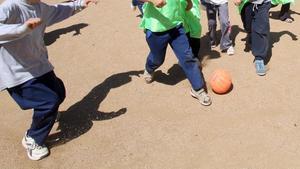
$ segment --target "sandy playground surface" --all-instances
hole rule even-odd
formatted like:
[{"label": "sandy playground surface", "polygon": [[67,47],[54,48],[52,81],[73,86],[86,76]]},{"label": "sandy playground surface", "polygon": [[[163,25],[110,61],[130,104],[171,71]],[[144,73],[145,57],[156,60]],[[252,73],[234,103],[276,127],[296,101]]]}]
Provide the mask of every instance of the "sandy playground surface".
[{"label": "sandy playground surface", "polygon": [[[1,115],[0,130],[0,168],[7,169],[19,168],[50,169],[79,168],[94,169],[300,169],[300,88],[300,45],[299,41],[300,29],[300,3],[292,6],[292,17],[296,19],[293,24],[284,23],[276,19],[280,7],[270,9],[272,56],[268,66],[269,71],[265,77],[256,76],[252,62],[253,58],[250,52],[245,52],[245,36],[240,19],[233,4],[230,2],[230,15],[236,52],[235,56],[228,56],[217,49],[209,52],[207,42],[207,22],[205,13],[202,9],[203,33],[201,55],[203,59],[203,72],[206,80],[217,67],[227,69],[233,77],[234,89],[226,95],[218,95],[209,90],[213,100],[212,107],[203,107],[189,95],[190,85],[179,67],[172,51],[168,50],[165,63],[156,74],[156,81],[147,86],[141,76],[148,50],[142,30],[137,28],[139,23],[138,12],[132,12],[129,6],[130,0],[101,0],[97,6],[93,6],[73,17],[48,29],[45,39],[49,52],[50,60],[54,64],[56,73],[64,81],[67,91],[67,98],[60,108],[61,114],[60,121],[55,124],[48,142],[51,147],[51,155],[43,160],[36,162],[28,160],[24,149],[21,145],[21,140],[31,121],[31,111],[22,111],[10,97],[6,91],[0,93],[0,111]],[[60,2],[57,0],[45,1],[52,3]]]}]

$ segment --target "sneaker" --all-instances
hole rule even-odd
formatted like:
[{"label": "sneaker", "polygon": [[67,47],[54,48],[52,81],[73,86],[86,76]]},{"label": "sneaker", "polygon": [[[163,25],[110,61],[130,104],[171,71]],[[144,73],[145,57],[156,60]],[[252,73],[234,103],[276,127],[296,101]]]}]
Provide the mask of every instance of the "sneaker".
[{"label": "sneaker", "polygon": [[256,70],[256,73],[260,76],[264,76],[266,73],[265,64],[264,66],[264,61],[262,60],[255,60],[254,62]]},{"label": "sneaker", "polygon": [[153,81],[154,73],[150,73],[145,69],[143,76],[147,84],[151,83]]},{"label": "sneaker", "polygon": [[288,23],[292,23],[294,20],[291,18],[287,18],[283,20],[284,22]]},{"label": "sneaker", "polygon": [[212,104],[211,98],[208,95],[204,89],[200,89],[199,91],[195,91],[194,89],[191,89],[190,93],[192,97],[193,97],[199,100],[200,103],[205,106],[208,106]]},{"label": "sneaker", "polygon": [[41,145],[36,144],[34,139],[27,135],[27,133],[26,133],[22,140],[22,144],[25,149],[27,150],[27,154],[30,159],[33,160],[39,160],[49,155],[49,151],[47,147],[45,145],[39,146]]},{"label": "sneaker", "polygon": [[234,52],[234,48],[235,47],[231,46],[227,49],[227,55],[230,55],[228,56],[233,55],[234,55],[235,51]]}]

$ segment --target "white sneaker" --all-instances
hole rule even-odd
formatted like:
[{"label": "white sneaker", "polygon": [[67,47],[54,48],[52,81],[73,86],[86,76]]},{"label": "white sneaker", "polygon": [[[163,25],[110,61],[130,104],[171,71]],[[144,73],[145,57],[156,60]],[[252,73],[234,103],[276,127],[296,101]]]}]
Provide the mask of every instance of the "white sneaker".
[{"label": "white sneaker", "polygon": [[227,49],[227,55],[234,55],[235,51],[234,52],[234,48],[235,47],[231,46]]},{"label": "white sneaker", "polygon": [[25,149],[27,150],[27,154],[30,159],[33,160],[39,160],[49,155],[49,151],[47,147],[44,145],[40,146],[37,144],[36,144],[34,139],[29,136],[27,136],[27,133],[26,133],[22,140],[22,144]]},{"label": "white sneaker", "polygon": [[145,68],[143,76],[147,84],[151,83],[153,81],[154,73],[149,73]]},{"label": "white sneaker", "polygon": [[191,89],[190,93],[192,97],[193,97],[199,100],[200,103],[205,106],[208,106],[212,104],[211,98],[208,95],[204,89],[200,89],[199,91],[195,91],[194,89]]}]

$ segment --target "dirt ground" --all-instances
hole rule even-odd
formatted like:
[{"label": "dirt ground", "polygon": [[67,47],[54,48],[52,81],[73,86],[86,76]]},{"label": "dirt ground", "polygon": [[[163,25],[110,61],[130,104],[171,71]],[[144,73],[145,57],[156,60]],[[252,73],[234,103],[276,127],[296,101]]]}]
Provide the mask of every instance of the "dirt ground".
[{"label": "dirt ground", "polygon": [[[203,73],[207,80],[216,68],[224,68],[231,73],[234,86],[232,91],[224,96],[215,94],[207,87],[214,103],[209,107],[203,107],[189,95],[190,85],[182,72],[172,51],[168,51],[165,63],[156,74],[156,81],[146,85],[141,76],[148,50],[143,33],[138,27],[139,22],[138,11],[132,13],[129,0],[101,0],[98,4],[59,24],[49,27],[45,39],[49,52],[50,59],[54,66],[56,74],[64,81],[68,96],[60,108],[61,113],[60,121],[55,124],[48,141],[51,148],[51,155],[43,160],[35,162],[29,160],[20,142],[31,121],[31,111],[22,111],[10,97],[6,91],[0,93],[0,134],[0,169],[30,169],[67,169],[71,168],[102,169],[300,169],[300,88],[300,57],[299,53],[300,17],[300,4],[293,5],[291,16],[296,20],[292,24],[284,23],[276,19],[280,7],[272,8],[270,13],[272,56],[268,66],[268,71],[266,77],[260,77],[255,74],[251,52],[245,52],[245,34],[242,28],[242,24],[234,5],[230,2],[230,18],[232,25],[232,35],[235,43],[236,55],[228,56],[217,49],[209,52],[207,42],[207,22],[205,12],[201,10],[202,16],[203,33],[201,54],[203,58]],[[52,4],[60,1],[56,0],[46,0]]]}]

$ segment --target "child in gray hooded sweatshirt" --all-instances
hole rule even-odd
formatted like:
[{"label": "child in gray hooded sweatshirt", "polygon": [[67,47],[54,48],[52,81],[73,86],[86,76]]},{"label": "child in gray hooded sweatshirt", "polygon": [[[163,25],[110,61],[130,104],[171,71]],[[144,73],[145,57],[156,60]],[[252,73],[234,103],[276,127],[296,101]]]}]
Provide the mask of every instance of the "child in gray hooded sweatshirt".
[{"label": "child in gray hooded sweatshirt", "polygon": [[59,106],[63,101],[65,97],[65,90],[63,82],[59,78],[55,76],[54,69],[48,59],[48,54],[43,40],[45,28],[51,25],[66,19],[87,6],[91,2],[96,3],[96,0],[80,0],[54,5],[49,5],[44,3],[39,0],[6,0],[0,6],[0,90],[7,90],[12,97],[22,109],[33,109],[33,115],[31,127],[27,131],[22,141],[23,146],[26,148],[28,157],[32,160],[38,160],[44,158],[50,153],[44,143],[55,121]]}]

